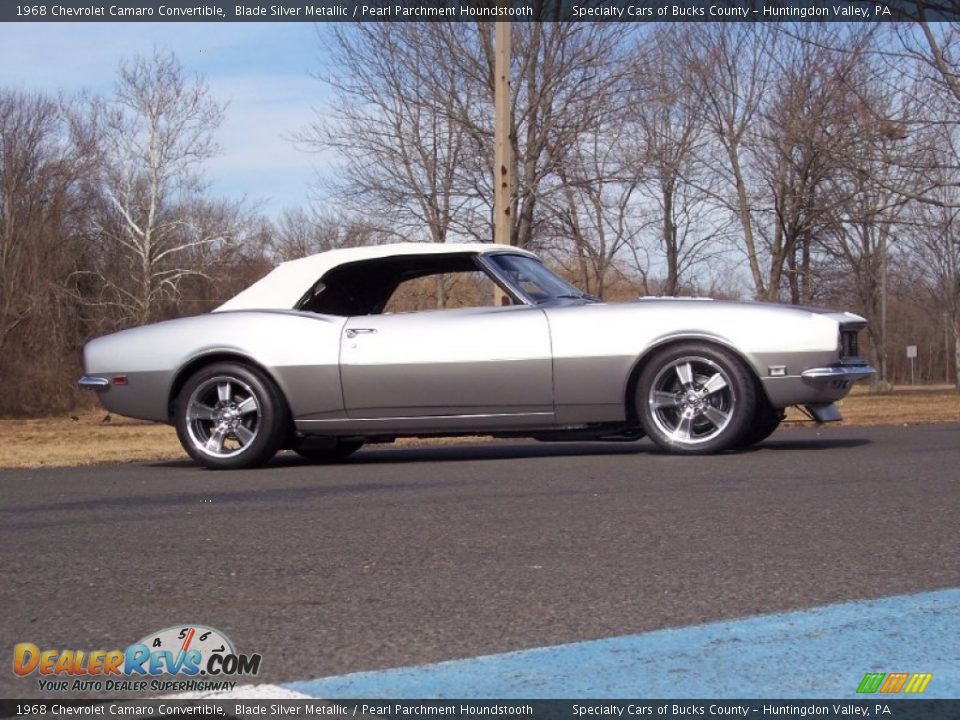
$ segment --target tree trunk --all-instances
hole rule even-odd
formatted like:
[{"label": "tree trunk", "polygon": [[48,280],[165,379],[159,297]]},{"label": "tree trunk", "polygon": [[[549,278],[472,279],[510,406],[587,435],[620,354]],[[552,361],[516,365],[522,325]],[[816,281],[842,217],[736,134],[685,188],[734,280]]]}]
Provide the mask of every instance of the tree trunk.
[{"label": "tree trunk", "polygon": [[960,316],[954,319],[954,325],[953,329],[954,333],[955,345],[954,351],[955,351],[954,361],[955,367],[955,386],[958,391],[960,391]]},{"label": "tree trunk", "polygon": [[666,253],[667,267],[667,274],[665,286],[663,291],[663,295],[676,296],[678,289],[678,250],[676,244],[676,228],[673,222],[673,192],[672,183],[667,183],[662,186],[664,216],[663,221],[663,240]]},{"label": "tree trunk", "polygon": [[737,207],[741,228],[744,234],[744,245],[747,253],[750,270],[755,286],[755,296],[763,299],[766,295],[766,290],[758,259],[752,225],[748,196],[736,145],[727,145],[727,151],[736,183],[737,201]]},{"label": "tree trunk", "polygon": [[787,255],[787,264],[789,280],[790,294],[790,302],[795,305],[800,304],[800,286],[798,274],[798,270],[795,253],[792,252]]},{"label": "tree trunk", "polygon": [[445,284],[445,274],[438,274],[436,277],[436,301],[438,310],[446,308],[447,298]]},{"label": "tree trunk", "polygon": [[809,304],[813,301],[811,270],[811,242],[809,237],[805,237],[802,242],[802,248],[800,274],[800,286],[801,290],[800,297],[801,304]]}]

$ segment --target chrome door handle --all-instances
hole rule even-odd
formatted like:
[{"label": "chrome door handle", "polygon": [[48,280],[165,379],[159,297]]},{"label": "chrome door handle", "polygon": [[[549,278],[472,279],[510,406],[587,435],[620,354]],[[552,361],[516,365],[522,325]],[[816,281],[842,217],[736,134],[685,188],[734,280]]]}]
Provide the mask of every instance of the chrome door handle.
[{"label": "chrome door handle", "polygon": [[350,328],[346,330],[346,336],[349,338],[353,338],[360,334],[373,334],[377,332],[377,330],[373,328]]}]

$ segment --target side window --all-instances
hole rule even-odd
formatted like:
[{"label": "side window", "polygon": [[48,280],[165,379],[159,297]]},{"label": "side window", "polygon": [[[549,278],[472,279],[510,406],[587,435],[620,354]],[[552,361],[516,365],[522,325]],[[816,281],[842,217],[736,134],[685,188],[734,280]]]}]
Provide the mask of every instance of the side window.
[{"label": "side window", "polygon": [[498,305],[511,304],[509,298],[497,293],[497,286],[486,274],[480,271],[435,274],[404,281],[400,283],[390,297],[383,311],[385,313],[401,313],[431,310],[477,307],[492,307]]}]

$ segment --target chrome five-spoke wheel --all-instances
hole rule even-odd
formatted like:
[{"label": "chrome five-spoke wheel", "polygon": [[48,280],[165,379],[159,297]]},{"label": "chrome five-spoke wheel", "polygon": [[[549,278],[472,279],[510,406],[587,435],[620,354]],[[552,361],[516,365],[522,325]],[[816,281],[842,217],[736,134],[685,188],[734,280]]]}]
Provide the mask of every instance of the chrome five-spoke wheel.
[{"label": "chrome five-spoke wheel", "polygon": [[240,380],[225,375],[207,379],[193,391],[188,402],[187,415],[187,431],[192,442],[198,450],[214,457],[224,458],[236,456],[254,441],[260,428],[259,404],[251,388]]},{"label": "chrome five-spoke wheel", "polygon": [[681,443],[702,443],[713,439],[728,426],[735,401],[729,380],[722,369],[715,363],[703,357],[682,357],[665,365],[657,375],[649,392],[648,401],[651,406],[653,420],[663,433]]},{"label": "chrome five-spoke wheel", "polygon": [[637,396],[637,413],[648,435],[662,448],[672,452],[691,453],[717,452],[734,446],[752,420],[755,402],[755,390],[749,372],[740,360],[724,349],[704,343],[685,343],[660,350],[646,363],[638,381]]},{"label": "chrome five-spoke wheel", "polygon": [[284,399],[274,384],[260,372],[243,364],[230,362],[211,365],[200,369],[188,379],[179,393],[175,419],[179,439],[185,450],[196,460],[207,467],[221,469],[253,467],[267,461],[277,452],[289,432],[289,420]]}]

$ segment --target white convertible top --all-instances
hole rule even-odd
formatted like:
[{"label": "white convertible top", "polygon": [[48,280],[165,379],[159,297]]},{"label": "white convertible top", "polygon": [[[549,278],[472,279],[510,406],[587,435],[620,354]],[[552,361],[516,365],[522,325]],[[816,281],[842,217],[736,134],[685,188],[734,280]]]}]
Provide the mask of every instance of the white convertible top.
[{"label": "white convertible top", "polygon": [[336,249],[281,263],[267,275],[220,306],[215,311],[262,309],[292,309],[313,284],[335,266],[358,261],[402,255],[433,254],[485,253],[507,251],[536,257],[531,253],[513,246],[489,243],[423,243],[407,242]]}]

